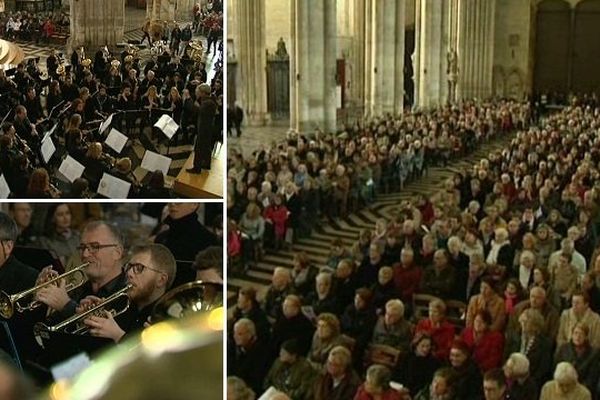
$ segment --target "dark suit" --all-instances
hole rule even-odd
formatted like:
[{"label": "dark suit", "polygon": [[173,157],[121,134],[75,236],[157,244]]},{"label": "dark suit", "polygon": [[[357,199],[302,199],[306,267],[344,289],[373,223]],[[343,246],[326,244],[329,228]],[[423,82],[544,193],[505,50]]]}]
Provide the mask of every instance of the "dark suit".
[{"label": "dark suit", "polygon": [[200,104],[197,108],[198,115],[197,122],[197,135],[194,148],[194,169],[210,169],[212,152],[214,144],[215,130],[215,126],[214,121],[217,109],[217,103],[210,98],[201,99]]}]

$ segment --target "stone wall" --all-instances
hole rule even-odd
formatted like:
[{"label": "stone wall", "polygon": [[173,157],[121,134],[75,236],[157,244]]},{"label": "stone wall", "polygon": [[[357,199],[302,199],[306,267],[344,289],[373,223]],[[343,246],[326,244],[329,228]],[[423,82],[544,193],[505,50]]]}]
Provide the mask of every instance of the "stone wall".
[{"label": "stone wall", "polygon": [[124,33],[124,26],[125,4],[123,0],[105,0],[101,1],[93,0],[79,0],[70,2],[70,8],[71,24],[70,29],[71,35],[69,41],[69,49],[83,45],[90,48],[97,48],[106,44],[110,46],[116,43],[123,41]]},{"label": "stone wall", "polygon": [[495,95],[516,98],[520,98],[525,94],[530,94],[532,86],[533,56],[533,21],[535,17],[533,13],[533,7],[529,1],[517,0],[506,0],[497,2],[495,24],[495,32],[493,78],[493,90]]}]

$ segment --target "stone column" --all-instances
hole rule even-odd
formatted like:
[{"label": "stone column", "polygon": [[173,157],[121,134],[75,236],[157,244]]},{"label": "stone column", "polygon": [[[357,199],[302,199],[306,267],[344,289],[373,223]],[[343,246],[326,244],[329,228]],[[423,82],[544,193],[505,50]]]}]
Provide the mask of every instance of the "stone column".
[{"label": "stone column", "polygon": [[179,22],[184,22],[193,21],[193,8],[196,1],[194,0],[177,0],[176,3],[175,15],[175,19]]},{"label": "stone column", "polygon": [[230,28],[237,30],[235,35],[239,73],[239,99],[240,105],[245,111],[247,123],[251,125],[264,125],[267,121],[267,97],[266,66],[265,19],[265,0],[239,0],[235,2],[234,10],[236,17],[236,25]]},{"label": "stone column", "polygon": [[93,0],[79,0],[70,2],[70,36],[68,45],[71,49],[83,45],[95,52],[98,47],[106,45],[110,46],[123,41],[124,33],[124,26],[125,4],[124,0],[105,0],[101,1]]},{"label": "stone column", "polygon": [[292,0],[292,28],[293,50],[290,61],[291,127],[301,132],[311,131],[318,127],[325,132],[333,132],[337,127],[336,82],[336,62],[337,52],[336,29],[336,0]]},{"label": "stone column", "polygon": [[372,115],[379,115],[385,113],[401,114],[403,110],[404,82],[404,36],[405,4],[404,0],[372,0],[372,58],[374,62],[374,67],[370,72],[372,76],[372,96],[369,103],[370,110]]},{"label": "stone column", "polygon": [[153,21],[158,20],[171,21],[175,20],[175,0],[147,0],[147,16]]},{"label": "stone column", "polygon": [[492,96],[493,50],[495,27],[494,29],[496,0],[460,0],[459,5],[458,38],[458,64],[457,99],[484,99]]},{"label": "stone column", "polygon": [[357,107],[364,107],[365,89],[365,58],[366,54],[365,37],[366,32],[365,3],[366,0],[354,0],[354,27],[353,58],[353,65],[350,92],[350,96]]}]

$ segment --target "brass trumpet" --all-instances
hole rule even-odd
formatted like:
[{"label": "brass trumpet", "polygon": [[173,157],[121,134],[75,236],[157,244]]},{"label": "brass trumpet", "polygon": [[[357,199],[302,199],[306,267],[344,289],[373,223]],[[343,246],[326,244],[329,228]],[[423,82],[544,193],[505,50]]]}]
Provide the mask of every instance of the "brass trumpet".
[{"label": "brass trumpet", "polygon": [[195,313],[203,313],[208,312],[223,306],[223,285],[209,282],[196,281],[184,284],[175,288],[164,294],[156,303],[151,313],[151,321],[153,324],[171,318],[179,319]]},{"label": "brass trumpet", "polygon": [[[76,274],[80,274],[80,279],[73,282],[68,282],[65,288],[68,293],[82,285],[88,280],[84,270],[90,263],[85,263],[63,274],[54,277],[45,282],[27,290],[11,295],[4,292],[0,292],[0,316],[6,319],[11,318],[14,314],[15,310],[20,313],[33,310],[41,306],[42,303],[34,299],[36,292],[43,288],[56,283],[61,280]],[[31,297],[25,304],[21,304],[20,300]]]},{"label": "brass trumpet", "polygon": [[[130,307],[130,300],[126,292],[133,286],[129,284],[108,297],[98,304],[92,307],[88,310],[80,314],[76,314],[57,324],[52,326],[48,326],[43,323],[37,323],[34,327],[34,333],[36,337],[48,338],[49,333],[61,332],[69,334],[78,334],[82,335],[88,333],[90,328],[83,322],[89,317],[96,316],[106,317],[106,312],[111,314],[113,318],[124,313]],[[116,307],[110,308],[115,303],[123,298],[127,300],[121,309],[117,309]]]}]

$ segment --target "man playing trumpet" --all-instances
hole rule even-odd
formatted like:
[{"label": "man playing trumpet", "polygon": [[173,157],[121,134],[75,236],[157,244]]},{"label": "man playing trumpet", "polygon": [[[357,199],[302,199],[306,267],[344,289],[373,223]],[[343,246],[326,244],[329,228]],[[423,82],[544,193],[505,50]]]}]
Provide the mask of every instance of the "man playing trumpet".
[{"label": "man playing trumpet", "polygon": [[[109,338],[118,343],[126,334],[141,330],[149,320],[151,313],[156,301],[160,299],[171,286],[175,278],[176,270],[176,262],[171,252],[165,246],[158,244],[150,244],[137,247],[133,249],[131,259],[124,267],[127,277],[127,283],[133,286],[127,291],[130,301],[129,310],[115,318],[108,311],[105,316],[95,315],[85,319],[84,323],[90,327],[89,333],[93,336]],[[82,300],[77,310],[78,313],[84,312],[93,306],[101,303],[102,299],[95,296],[89,296]]]}]

